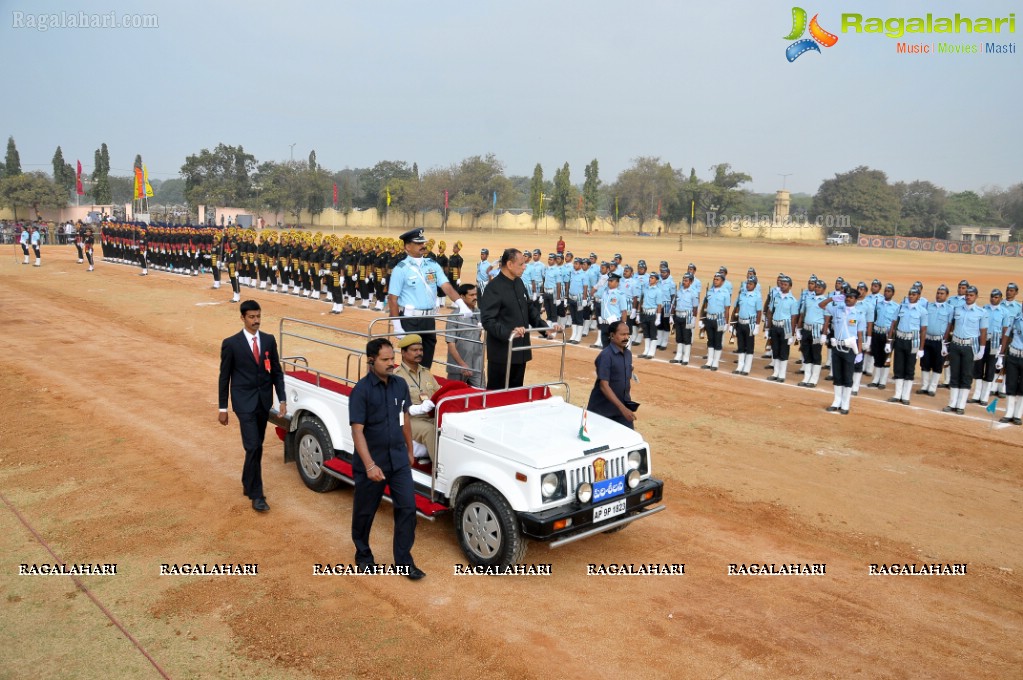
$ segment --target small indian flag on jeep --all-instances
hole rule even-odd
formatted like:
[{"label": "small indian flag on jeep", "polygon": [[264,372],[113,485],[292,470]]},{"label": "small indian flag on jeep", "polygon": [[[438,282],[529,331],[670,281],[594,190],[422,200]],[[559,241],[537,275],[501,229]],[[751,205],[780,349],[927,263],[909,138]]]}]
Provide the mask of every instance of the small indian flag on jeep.
[{"label": "small indian flag on jeep", "polygon": [[587,410],[584,408],[582,412],[581,420],[579,430],[579,437],[582,441],[589,442],[590,440],[588,435],[587,422]]}]

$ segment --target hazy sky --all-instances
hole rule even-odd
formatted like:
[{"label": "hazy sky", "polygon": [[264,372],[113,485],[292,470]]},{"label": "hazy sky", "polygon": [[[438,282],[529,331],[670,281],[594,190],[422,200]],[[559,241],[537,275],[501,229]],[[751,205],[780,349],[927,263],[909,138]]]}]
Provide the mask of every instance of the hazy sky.
[{"label": "hazy sky", "polygon": [[[370,166],[381,160],[416,161],[422,170],[458,162],[469,155],[495,153],[509,175],[529,175],[538,161],[548,177],[567,160],[575,183],[582,183],[584,165],[596,157],[603,181],[611,182],[636,156],[654,156],[707,178],[709,166],[723,161],[753,176],[753,191],[769,192],[781,187],[783,173],[789,190],[815,193],[821,181],[860,165],[884,170],[892,181],[926,179],[955,192],[1023,182],[1021,130],[1023,54],[899,55],[891,37],[840,32],[842,12],[882,17],[933,16],[1007,17],[1022,6],[999,0],[884,2],[841,0],[799,5],[839,38],[837,45],[786,61],[793,3],[774,0],[702,3],[673,0],[574,0],[334,2],[179,0],[172,2],[0,0],[0,57],[4,78],[0,134],[15,136],[24,169],[49,171],[57,144],[72,165],[77,158],[91,172],[94,150],[104,141],[110,146],[112,174],[127,174],[138,152],[155,178],[176,178],[186,155],[223,143],[242,146],[261,161],[294,158],[303,160],[313,148],[320,164],[330,169]],[[30,17],[52,12],[79,13],[156,15],[157,28],[31,28]],[[1017,32],[991,36],[976,34],[906,36],[912,42],[1017,43]]]}]

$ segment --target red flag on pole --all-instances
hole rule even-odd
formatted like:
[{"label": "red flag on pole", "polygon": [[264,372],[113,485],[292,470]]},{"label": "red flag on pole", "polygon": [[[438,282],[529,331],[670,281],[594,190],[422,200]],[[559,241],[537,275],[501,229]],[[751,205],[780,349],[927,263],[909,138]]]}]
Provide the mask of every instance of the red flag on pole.
[{"label": "red flag on pole", "polygon": [[444,190],[444,210],[446,211],[448,210],[449,202],[449,194],[448,190]]},{"label": "red flag on pole", "polygon": [[82,165],[80,161],[77,161],[76,184],[76,194],[80,196],[84,194],[82,179]]},{"label": "red flag on pole", "polygon": [[336,182],[334,182],[333,187],[333,205],[336,210],[338,203],[338,187]]}]

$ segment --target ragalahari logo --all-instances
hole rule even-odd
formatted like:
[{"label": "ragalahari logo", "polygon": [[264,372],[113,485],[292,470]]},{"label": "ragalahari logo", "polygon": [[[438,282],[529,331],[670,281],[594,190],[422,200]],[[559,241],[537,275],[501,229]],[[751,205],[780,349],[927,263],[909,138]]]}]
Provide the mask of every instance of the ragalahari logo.
[{"label": "ragalahari logo", "polygon": [[805,38],[799,39],[807,29],[807,12],[799,7],[792,7],[792,31],[783,39],[796,41],[789,45],[785,52],[787,60],[791,63],[804,53],[811,50],[821,52],[819,45],[826,47],[833,47],[838,41],[838,37],[822,28],[818,22],[818,14],[815,14],[809,23],[809,31],[811,38]]}]

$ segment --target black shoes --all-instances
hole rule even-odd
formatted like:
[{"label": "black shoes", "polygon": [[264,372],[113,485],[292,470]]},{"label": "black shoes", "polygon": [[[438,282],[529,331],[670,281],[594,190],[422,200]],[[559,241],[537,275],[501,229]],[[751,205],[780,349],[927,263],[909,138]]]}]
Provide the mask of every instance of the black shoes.
[{"label": "black shoes", "polygon": [[260,512],[266,512],[270,509],[264,498],[257,498],[252,500],[252,506],[255,511]]},{"label": "black shoes", "polygon": [[414,565],[409,565],[409,571],[407,575],[406,574],[407,578],[414,581],[419,580],[425,577],[426,573],[413,564]]}]

